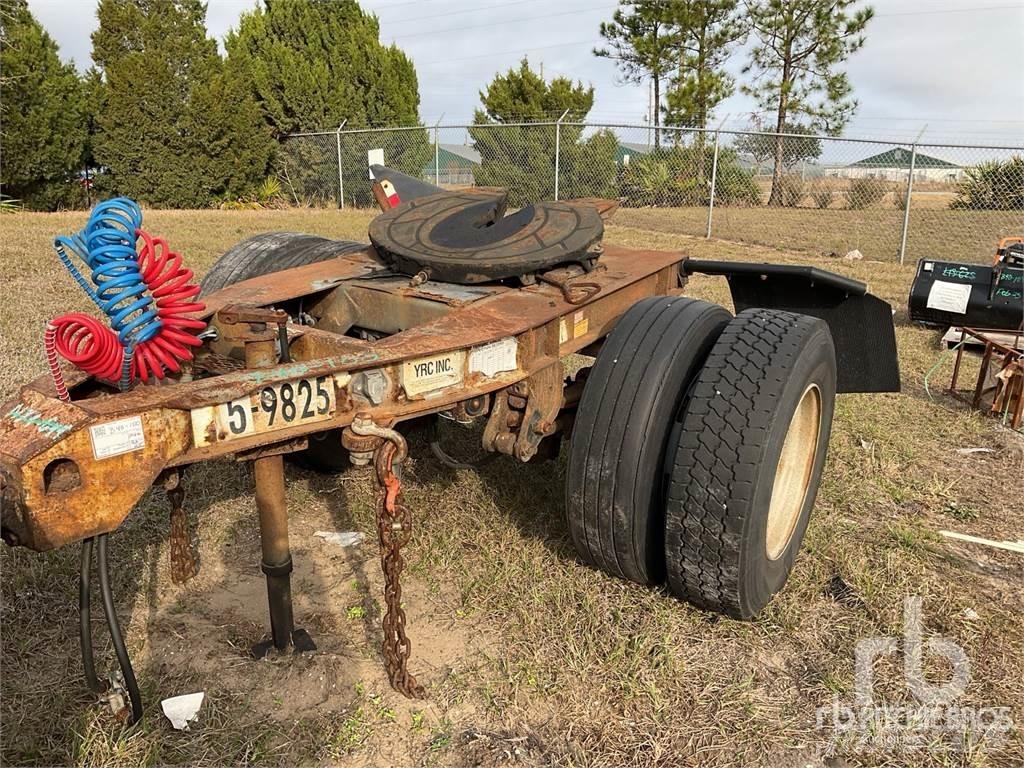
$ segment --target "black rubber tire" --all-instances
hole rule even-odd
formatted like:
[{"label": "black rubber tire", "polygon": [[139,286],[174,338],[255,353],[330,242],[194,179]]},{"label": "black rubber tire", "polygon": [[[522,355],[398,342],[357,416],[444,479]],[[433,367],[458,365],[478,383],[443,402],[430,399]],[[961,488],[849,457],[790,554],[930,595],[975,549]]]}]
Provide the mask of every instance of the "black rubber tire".
[{"label": "black rubber tire", "polygon": [[[752,619],[784,585],[799,550],[816,497],[826,456],[834,410],[836,383],[835,351],[829,329],[821,319],[776,310],[748,309],[736,316],[719,336],[693,386],[677,436],[677,445],[666,463],[668,478],[665,545],[669,587],[675,595],[700,607],[741,619]],[[766,540],[769,507],[782,448],[797,406],[812,384],[818,387],[820,409],[818,437],[804,499],[788,541],[775,559],[769,559]]]},{"label": "black rubber tire", "polygon": [[639,301],[624,314],[606,340],[587,379],[571,437],[566,483],[566,503],[569,532],[576,550],[584,561],[611,574],[645,584],[659,583],[664,580],[663,468],[665,447],[677,412],[690,384],[731,315],[720,306],[682,297],[655,297]]},{"label": "black rubber tire", "polygon": [[291,268],[319,262],[347,253],[369,248],[369,245],[355,242],[334,240],[312,235],[289,232],[261,233],[238,243],[221,256],[201,280],[202,295],[206,295],[242,281]]},{"label": "black rubber tire", "polygon": [[[329,259],[342,254],[365,249],[369,245],[348,241],[337,241],[313,235],[287,232],[276,232],[259,234],[242,241],[230,249],[217,260],[201,282],[202,294],[206,295],[244,280]],[[295,463],[314,471],[332,474],[345,470],[350,464],[347,451],[340,445],[340,430],[329,430],[309,437],[309,448],[286,456]]]}]

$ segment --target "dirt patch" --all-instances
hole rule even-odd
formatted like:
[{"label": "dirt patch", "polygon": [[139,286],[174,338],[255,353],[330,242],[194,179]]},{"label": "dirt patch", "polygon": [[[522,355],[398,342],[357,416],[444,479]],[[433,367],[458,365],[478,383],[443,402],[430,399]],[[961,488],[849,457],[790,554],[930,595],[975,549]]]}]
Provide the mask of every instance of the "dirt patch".
[{"label": "dirt patch", "polygon": [[[190,586],[168,591],[167,598],[147,623],[147,656],[161,665],[169,665],[203,683],[206,690],[221,690],[280,721],[344,710],[358,704],[359,690],[388,690],[388,682],[379,656],[383,584],[376,541],[367,536],[361,544],[343,548],[313,535],[317,530],[333,530],[334,521],[326,505],[308,505],[289,519],[294,569],[292,576],[293,603],[296,626],[307,629],[318,646],[316,653],[276,655],[258,661],[248,655],[251,645],[267,637],[268,610],[265,579],[259,568],[260,549],[251,529],[242,530],[217,553],[205,550],[202,575]],[[403,601],[415,647],[412,669],[426,686],[440,687],[453,666],[487,650],[486,640],[469,623],[447,621],[444,608],[454,598],[443,589],[429,589],[413,577],[405,580]],[[417,709],[420,705],[398,698],[398,711]]]}]

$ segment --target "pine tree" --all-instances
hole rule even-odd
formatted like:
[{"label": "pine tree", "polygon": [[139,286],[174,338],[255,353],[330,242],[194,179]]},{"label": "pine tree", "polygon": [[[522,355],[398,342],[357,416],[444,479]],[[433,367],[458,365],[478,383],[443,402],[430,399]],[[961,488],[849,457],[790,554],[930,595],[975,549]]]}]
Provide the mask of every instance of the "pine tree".
[{"label": "pine tree", "polygon": [[651,117],[654,127],[655,146],[660,145],[660,120],[663,82],[676,64],[679,42],[673,17],[676,11],[674,0],[620,0],[620,8],[615,11],[611,22],[603,22],[600,27],[600,33],[610,47],[593,49],[594,55],[615,60],[626,82],[640,83],[650,77],[653,88],[653,113]]},{"label": "pine tree", "polygon": [[394,45],[384,46],[379,41],[379,24],[375,16],[363,12],[355,0],[275,0],[242,16],[238,30],[229,33],[226,42],[229,58],[239,66],[274,133],[278,137],[291,132],[333,129],[346,120],[349,127],[409,125],[418,121],[419,95],[416,73],[410,59]]},{"label": "pine tree", "polygon": [[[476,111],[470,134],[481,157],[481,168],[476,173],[476,182],[483,186],[500,186],[509,189],[511,205],[521,205],[550,198],[553,192],[556,135],[554,125],[514,125],[525,121],[544,121],[568,111],[560,136],[560,197],[600,196],[610,194],[614,180],[617,141],[610,131],[601,131],[583,141],[581,127],[572,123],[583,121],[593,105],[594,89],[561,76],[548,83],[523,59],[518,68],[498,75],[480,95],[483,108]],[[487,126],[505,124],[499,131]]]},{"label": "pine tree", "polygon": [[204,207],[220,196],[237,196],[264,177],[275,148],[267,130],[259,123],[257,108],[246,90],[236,85],[205,29],[205,5],[199,0],[101,0],[98,7],[99,27],[93,35],[93,58],[103,77],[102,92],[94,97],[97,107],[93,152],[97,162],[107,170],[98,179],[106,190],[132,196],[150,205],[176,207]]},{"label": "pine tree", "polygon": [[0,11],[0,117],[3,157],[0,163],[0,187],[4,196],[20,200],[28,207],[50,210],[62,205],[83,204],[84,196],[76,174],[82,167],[86,130],[82,88],[73,66],[60,63],[57,46],[29,11],[25,0],[9,0]]},{"label": "pine tree", "polygon": [[747,25],[737,11],[738,0],[675,0],[669,5],[672,37],[676,42],[678,63],[666,96],[665,124],[705,128],[715,107],[732,94],[734,87],[733,78],[724,70],[724,65],[736,46],[747,34]]},{"label": "pine tree", "polygon": [[[803,125],[786,123],[783,133],[807,135],[807,138],[787,137],[783,147],[782,165],[787,171],[802,161],[817,159],[822,153],[823,149],[821,141],[809,127]],[[770,130],[755,122],[751,127],[752,132],[738,136],[732,144],[737,152],[750,156],[760,169],[761,165],[775,158],[776,146],[776,138],[773,134],[774,125]]]},{"label": "pine tree", "polygon": [[[744,72],[755,72],[755,78],[742,89],[758,99],[762,108],[775,115],[775,131],[782,134],[787,123],[804,117],[812,129],[838,133],[850,118],[856,107],[856,101],[851,98],[852,88],[844,72],[836,68],[864,44],[863,32],[873,15],[871,7],[853,8],[858,0],[761,0],[748,5],[748,16],[756,39]],[[781,180],[786,152],[784,137],[775,138],[773,182],[769,205],[779,205],[782,201]]]}]

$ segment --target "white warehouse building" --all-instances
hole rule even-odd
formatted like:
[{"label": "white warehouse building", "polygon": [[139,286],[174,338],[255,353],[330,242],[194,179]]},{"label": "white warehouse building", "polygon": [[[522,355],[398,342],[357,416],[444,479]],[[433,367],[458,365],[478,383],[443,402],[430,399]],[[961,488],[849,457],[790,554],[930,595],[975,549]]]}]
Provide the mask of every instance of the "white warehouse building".
[{"label": "white warehouse building", "polygon": [[[894,148],[842,167],[834,168],[831,174],[841,178],[876,178],[891,181],[903,181],[907,179],[911,161],[911,150],[901,147]],[[950,162],[919,152],[916,156],[914,164],[914,181],[956,182],[963,176],[963,167]]]}]

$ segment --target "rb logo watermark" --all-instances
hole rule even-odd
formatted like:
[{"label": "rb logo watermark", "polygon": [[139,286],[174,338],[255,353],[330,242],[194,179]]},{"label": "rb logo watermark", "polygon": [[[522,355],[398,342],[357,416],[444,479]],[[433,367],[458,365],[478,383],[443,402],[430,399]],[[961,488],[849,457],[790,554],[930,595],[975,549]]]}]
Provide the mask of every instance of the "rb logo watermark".
[{"label": "rb logo watermark", "polygon": [[[901,651],[901,644],[896,637],[870,637],[859,640],[855,647],[854,698],[852,703],[843,702],[837,694],[830,706],[817,708],[817,729],[832,731],[828,753],[880,753],[891,754],[919,750],[961,752],[982,744],[995,748],[1006,740],[1013,726],[1009,707],[978,707],[960,706],[956,703],[966,691],[971,679],[970,662],[963,648],[948,638],[931,637],[924,641],[921,597],[907,597],[904,601],[902,644],[903,680],[915,704],[894,706],[875,701],[874,667],[876,659]],[[940,683],[929,682],[924,672],[925,654],[944,657],[953,671],[947,681]]]}]

